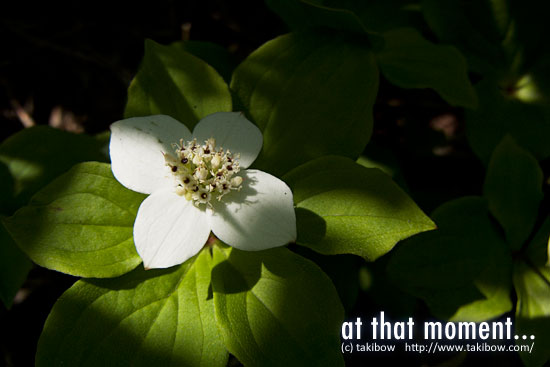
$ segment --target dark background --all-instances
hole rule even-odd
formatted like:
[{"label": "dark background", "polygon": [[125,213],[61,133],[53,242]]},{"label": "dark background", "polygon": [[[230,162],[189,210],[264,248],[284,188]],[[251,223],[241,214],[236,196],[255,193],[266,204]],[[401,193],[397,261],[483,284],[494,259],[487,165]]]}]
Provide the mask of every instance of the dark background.
[{"label": "dark background", "polygon": [[[159,0],[145,5],[135,2],[26,2],[14,1],[2,3],[0,13],[0,110],[1,140],[32,124],[48,125],[75,132],[98,133],[108,129],[109,124],[122,118],[128,86],[139,65],[143,52],[144,39],[149,38],[164,44],[181,40],[210,41],[227,49],[236,65],[255,49],[267,41],[288,31],[283,22],[260,1],[181,1]],[[375,124],[372,142],[367,151],[375,146],[393,155],[401,170],[399,177],[415,201],[428,213],[445,200],[469,194],[480,194],[484,168],[467,146],[461,110],[450,107],[430,90],[401,90],[382,80],[374,112]],[[8,312],[0,304],[0,366],[32,366],[38,338],[45,320],[55,301],[77,278],[35,267]],[[373,304],[368,294],[360,294],[353,316],[372,316],[380,311],[380,305]],[[421,364],[421,359],[412,353],[399,357],[369,353],[363,356],[375,359],[374,364],[394,359],[412,365]],[[518,356],[510,354],[502,358],[515,365]],[[439,356],[439,361],[450,356]]]}]

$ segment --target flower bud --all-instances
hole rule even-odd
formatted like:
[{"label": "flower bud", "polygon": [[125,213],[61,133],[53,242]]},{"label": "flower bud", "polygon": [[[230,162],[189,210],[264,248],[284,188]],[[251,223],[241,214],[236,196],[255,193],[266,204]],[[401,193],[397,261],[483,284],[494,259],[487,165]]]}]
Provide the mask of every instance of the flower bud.
[{"label": "flower bud", "polygon": [[231,186],[234,188],[239,188],[243,181],[243,178],[239,176],[238,176],[231,178]]}]

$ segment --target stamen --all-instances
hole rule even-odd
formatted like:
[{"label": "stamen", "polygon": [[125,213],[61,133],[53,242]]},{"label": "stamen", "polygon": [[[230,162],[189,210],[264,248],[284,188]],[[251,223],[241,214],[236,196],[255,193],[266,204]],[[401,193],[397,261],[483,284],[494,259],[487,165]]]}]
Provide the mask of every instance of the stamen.
[{"label": "stamen", "polygon": [[195,139],[184,144],[183,139],[178,142],[181,144],[174,144],[175,157],[170,154],[164,154],[165,160],[174,176],[176,183],[175,192],[193,202],[195,206],[205,204],[212,208],[210,202],[213,197],[219,200],[233,190],[240,190],[244,178],[237,175],[240,170],[238,161],[239,155],[216,146],[215,139],[210,138],[201,145]]}]

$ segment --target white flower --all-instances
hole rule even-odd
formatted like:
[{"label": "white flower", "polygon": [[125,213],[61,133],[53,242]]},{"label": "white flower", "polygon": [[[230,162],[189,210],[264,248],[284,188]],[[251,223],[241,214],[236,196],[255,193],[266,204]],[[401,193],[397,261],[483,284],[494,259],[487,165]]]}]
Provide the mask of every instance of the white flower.
[{"label": "white flower", "polygon": [[192,135],[185,125],[168,116],[162,115],[132,118],[115,122],[111,126],[110,154],[113,174],[120,183],[131,190],[150,195],[143,201],[138,211],[133,231],[136,248],[146,268],[165,268],[182,263],[200,251],[207,241],[211,232],[225,243],[242,250],[261,250],[284,245],[296,239],[296,222],[291,191],[285,183],[274,176],[258,170],[245,170],[255,160],[261,149],[263,140],[260,130],[239,113],[220,112],[207,116],[197,124]]}]

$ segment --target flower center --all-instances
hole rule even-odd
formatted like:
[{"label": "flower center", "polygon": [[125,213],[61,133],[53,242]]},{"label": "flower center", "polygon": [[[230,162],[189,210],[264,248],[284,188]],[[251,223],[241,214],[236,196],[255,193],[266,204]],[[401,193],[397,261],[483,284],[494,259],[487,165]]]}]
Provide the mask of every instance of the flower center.
[{"label": "flower center", "polygon": [[237,175],[240,170],[238,161],[239,155],[234,155],[228,150],[224,151],[222,147],[216,147],[215,138],[210,138],[201,145],[194,139],[184,144],[183,138],[179,144],[173,144],[175,155],[164,153],[166,163],[176,180],[176,193],[188,200],[192,200],[194,205],[205,204],[211,206],[210,201],[213,197],[219,200],[231,191],[241,189],[243,178]]}]

